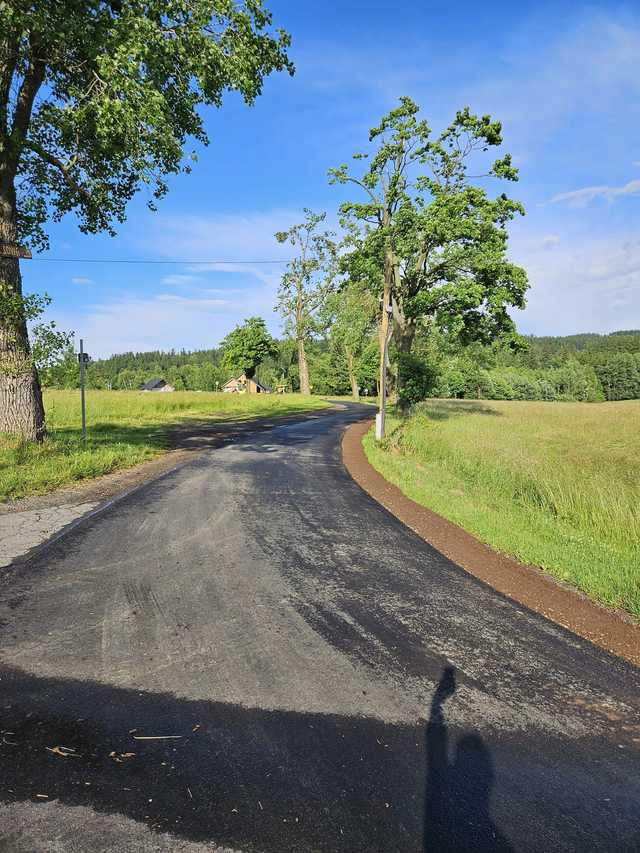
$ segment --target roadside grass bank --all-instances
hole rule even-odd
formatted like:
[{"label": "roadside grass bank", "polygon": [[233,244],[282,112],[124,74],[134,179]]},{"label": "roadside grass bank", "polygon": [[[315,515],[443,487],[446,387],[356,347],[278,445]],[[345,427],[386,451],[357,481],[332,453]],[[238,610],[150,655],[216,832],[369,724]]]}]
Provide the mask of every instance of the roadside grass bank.
[{"label": "roadside grass bank", "polygon": [[132,391],[87,391],[88,442],[85,448],[80,436],[80,403],[78,391],[46,390],[44,396],[48,434],[43,444],[24,443],[10,436],[0,435],[0,501],[46,492],[71,483],[137,465],[163,453],[168,447],[167,435],[170,428],[191,420],[205,420],[209,423],[246,420],[296,414],[327,407],[327,402],[317,397],[304,397],[298,394],[276,395],[255,395],[193,392],[147,393]]},{"label": "roadside grass bank", "polygon": [[492,547],[525,563],[536,565],[576,587],[594,599],[640,617],[640,400],[597,404],[451,400],[428,400],[414,408],[408,418],[388,417],[388,439],[378,447],[371,431],[364,438],[364,448],[371,465],[412,499],[456,523]]}]

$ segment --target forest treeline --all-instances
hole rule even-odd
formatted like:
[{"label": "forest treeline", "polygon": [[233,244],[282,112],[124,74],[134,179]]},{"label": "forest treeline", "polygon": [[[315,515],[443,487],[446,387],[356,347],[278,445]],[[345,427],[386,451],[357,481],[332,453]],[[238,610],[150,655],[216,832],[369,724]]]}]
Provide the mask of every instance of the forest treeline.
[{"label": "forest treeline", "polygon": [[[515,351],[498,343],[492,345],[472,344],[465,346],[434,328],[419,327],[410,355],[393,354],[412,399],[432,397],[483,398],[487,399],[590,401],[640,399],[640,330],[619,331],[607,335],[584,334],[561,337],[524,337],[524,348]],[[90,362],[87,372],[87,385],[93,389],[134,390],[150,379],[163,378],[178,390],[213,391],[218,390],[231,375],[222,365],[222,347],[213,350],[125,353]],[[308,348],[308,369],[312,393],[327,395],[363,394],[375,395],[377,391],[378,343],[374,322],[370,326],[363,343],[351,352],[339,323],[333,321],[325,334],[311,341]],[[296,341],[284,339],[277,342],[277,354],[268,358],[258,367],[256,375],[262,383],[272,387],[284,385],[293,391],[299,390],[300,381]],[[70,388],[78,386],[78,364],[72,348],[59,363],[43,371],[44,382],[49,387]]]}]

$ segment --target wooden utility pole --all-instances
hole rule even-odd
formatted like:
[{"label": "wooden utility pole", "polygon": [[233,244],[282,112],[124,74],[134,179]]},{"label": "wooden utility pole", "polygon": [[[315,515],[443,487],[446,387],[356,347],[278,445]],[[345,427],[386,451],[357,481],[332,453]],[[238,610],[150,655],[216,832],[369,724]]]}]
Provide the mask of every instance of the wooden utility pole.
[{"label": "wooden utility pole", "polygon": [[385,436],[386,401],[387,389],[388,347],[392,329],[392,309],[390,288],[385,287],[384,291],[380,331],[380,364],[379,387],[379,410],[376,415],[375,434],[376,440],[381,441]]}]

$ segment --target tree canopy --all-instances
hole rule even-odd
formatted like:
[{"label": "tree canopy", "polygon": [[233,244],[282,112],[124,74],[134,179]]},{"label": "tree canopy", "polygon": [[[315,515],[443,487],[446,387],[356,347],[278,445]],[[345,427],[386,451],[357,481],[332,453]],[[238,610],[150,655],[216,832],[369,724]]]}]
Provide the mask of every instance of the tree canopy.
[{"label": "tree canopy", "polygon": [[249,104],[261,93],[264,77],[275,70],[294,71],[286,53],[290,38],[282,30],[270,33],[271,16],[258,0],[235,4],[224,0],[76,0],[41,0],[20,4],[0,2],[0,170],[5,180],[16,179],[18,237],[38,247],[46,245],[45,222],[74,210],[84,232],[113,231],[115,223],[124,221],[126,204],[141,187],[149,187],[150,206],[167,191],[166,176],[191,169],[184,156],[188,138],[208,143],[199,106],[220,106],[225,91],[238,91]]},{"label": "tree canopy", "polygon": [[[527,278],[524,270],[507,260],[507,223],[524,209],[504,194],[491,198],[484,186],[490,179],[518,180],[509,153],[484,166],[481,155],[502,144],[501,125],[489,116],[474,116],[467,107],[457,113],[452,123],[435,137],[426,121],[418,119],[419,107],[406,97],[370,131],[369,140],[374,146],[373,153],[356,153],[353,160],[366,166],[354,174],[346,163],[330,171],[330,182],[357,187],[363,199],[341,204],[342,223],[349,231],[352,250],[343,262],[351,278],[365,282],[382,297],[382,304],[392,308],[395,346],[399,352],[410,353],[419,318],[433,316],[439,325],[461,336],[461,340],[490,340],[499,335],[514,335],[515,329],[507,308],[524,306]],[[381,328],[386,335],[387,312],[381,311]]]},{"label": "tree canopy", "polygon": [[227,371],[243,371],[249,379],[254,376],[258,366],[269,357],[275,357],[278,353],[277,343],[267,331],[264,320],[259,317],[251,317],[227,335],[221,345],[223,351],[222,364]]},{"label": "tree canopy", "polygon": [[[261,93],[264,77],[274,71],[294,71],[287,55],[289,35],[271,28],[271,17],[259,0],[71,0],[27,0],[21,3],[0,0],[0,243],[15,250],[17,241],[39,250],[48,246],[46,223],[73,212],[83,233],[110,232],[125,219],[127,203],[145,187],[150,208],[166,193],[168,176],[190,170],[195,153],[186,156],[189,139],[205,145],[208,141],[201,113],[202,106],[220,106],[225,92],[237,91],[249,105]],[[37,370],[29,343],[18,258],[0,254],[0,430],[39,440],[44,432],[44,412]]]},{"label": "tree canopy", "polygon": [[323,306],[333,286],[336,270],[337,247],[332,232],[318,230],[326,217],[326,213],[314,214],[310,209],[304,209],[305,219],[303,223],[291,227],[288,231],[276,233],[275,238],[280,243],[289,242],[297,253],[289,263],[282,278],[278,293],[278,308],[285,321],[286,326],[295,338],[297,345],[301,392],[305,394],[310,394],[310,386],[305,344],[317,330],[317,313]]}]

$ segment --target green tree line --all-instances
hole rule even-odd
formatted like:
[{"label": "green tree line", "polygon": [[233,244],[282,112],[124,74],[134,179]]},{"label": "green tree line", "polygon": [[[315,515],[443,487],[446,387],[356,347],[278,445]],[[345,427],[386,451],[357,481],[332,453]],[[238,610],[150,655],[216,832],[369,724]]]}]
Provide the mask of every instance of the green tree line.
[{"label": "green tree line", "polygon": [[[640,331],[617,332],[607,335],[592,334],[554,337],[526,337],[526,347],[515,353],[503,345],[463,344],[439,332],[418,328],[413,353],[399,360],[412,401],[432,396],[516,400],[553,400],[586,401],[640,399]],[[311,392],[328,395],[375,395],[377,391],[378,345],[375,323],[375,306],[369,305],[369,314],[362,309],[362,303],[350,290],[333,294],[324,312],[331,313],[324,332],[306,343]],[[216,391],[235,373],[224,366],[223,347],[208,350],[124,353],[91,362],[87,371],[87,385],[92,388],[133,391],[152,378],[163,378],[178,390]],[[258,367],[255,374],[263,384],[273,387],[283,384],[293,391],[300,390],[297,340],[289,338],[274,341],[275,349]],[[75,388],[79,382],[77,358],[71,346],[57,364],[42,369],[43,382],[48,387]]]}]

